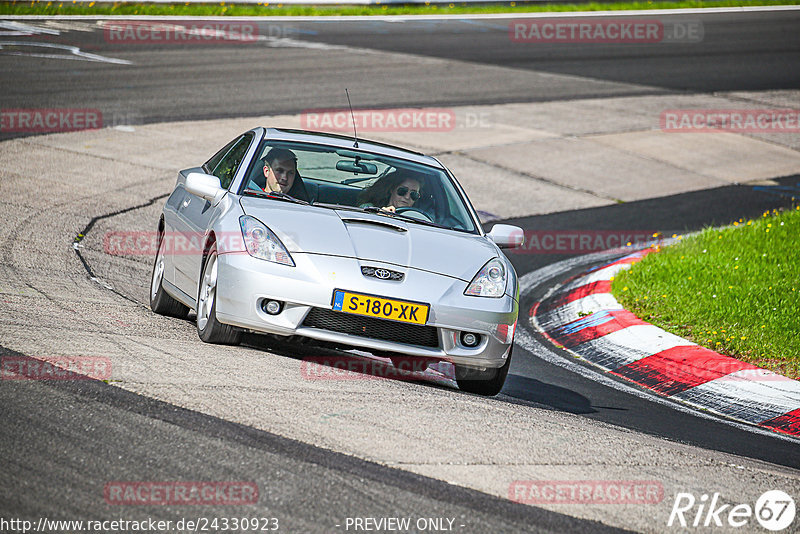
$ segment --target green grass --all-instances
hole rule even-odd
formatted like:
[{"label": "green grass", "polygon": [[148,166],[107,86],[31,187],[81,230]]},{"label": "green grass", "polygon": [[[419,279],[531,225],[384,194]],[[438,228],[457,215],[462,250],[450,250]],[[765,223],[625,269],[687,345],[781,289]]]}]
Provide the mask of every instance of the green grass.
[{"label": "green grass", "polygon": [[793,378],[800,377],[800,206],[781,212],[765,213],[760,219],[739,221],[728,227],[710,228],[647,256],[628,271],[621,271],[612,282],[612,292],[623,306],[647,321],[705,347]]},{"label": "green grass", "polygon": [[173,4],[160,4],[129,2],[106,2],[36,1],[0,2],[0,15],[141,15],[172,16],[291,16],[329,15],[334,16],[357,15],[409,15],[496,13],[509,13],[592,11],[648,9],[731,7],[762,5],[794,5],[798,0],[764,0],[760,1],[732,0],[714,0],[710,1],[688,0],[645,2],[622,2],[602,3],[594,2],[570,4],[549,4],[537,2],[508,2],[501,4],[476,5],[456,2],[420,5],[403,4],[362,6],[346,5],[346,0],[341,5],[325,6],[303,5],[285,5],[278,2],[266,2],[254,5],[223,2],[200,4],[177,2]]}]

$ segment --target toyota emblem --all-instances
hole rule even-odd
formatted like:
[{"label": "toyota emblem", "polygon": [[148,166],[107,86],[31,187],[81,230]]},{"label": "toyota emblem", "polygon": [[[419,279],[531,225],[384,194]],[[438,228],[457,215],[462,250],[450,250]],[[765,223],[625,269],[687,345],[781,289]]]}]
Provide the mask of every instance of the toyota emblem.
[{"label": "toyota emblem", "polygon": [[382,279],[386,279],[390,278],[391,274],[389,270],[383,269],[376,269],[375,272],[375,276],[378,278]]}]

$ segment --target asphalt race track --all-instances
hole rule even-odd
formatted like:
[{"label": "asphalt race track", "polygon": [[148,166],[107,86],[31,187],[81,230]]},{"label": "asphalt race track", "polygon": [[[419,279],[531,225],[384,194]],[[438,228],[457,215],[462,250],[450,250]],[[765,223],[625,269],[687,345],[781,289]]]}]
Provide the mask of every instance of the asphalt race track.
[{"label": "asphalt race track", "polygon": [[[349,87],[355,108],[405,106],[448,106],[560,100],[595,97],[700,92],[793,89],[800,86],[800,74],[797,70],[800,16],[795,10],[762,13],[673,16],[665,19],[686,25],[702,24],[703,43],[650,44],[539,44],[532,46],[510,41],[507,20],[433,20],[398,22],[306,22],[273,20],[257,23],[267,46],[168,46],[145,42],[133,44],[113,41],[89,21],[53,22],[49,28],[62,33],[6,38],[18,45],[4,44],[0,60],[7,75],[0,82],[5,108],[82,106],[101,109],[108,117],[140,123],[293,113],[312,108],[339,108],[346,104],[343,87]],[[55,43],[110,57],[133,60],[132,69],[104,62],[20,60],[8,54],[71,54],[64,50],[45,49],[24,43]],[[330,51],[323,66],[314,59],[322,48]],[[399,54],[386,57],[368,53],[380,50]]]},{"label": "asphalt race track", "polygon": [[[614,119],[600,110],[582,136],[613,129],[615,136],[635,129],[622,119],[627,104],[661,110],[653,102],[687,102],[689,98],[719,98],[761,108],[799,103],[800,10],[743,13],[669,15],[664,23],[702,28],[702,40],[672,44],[557,44],[532,46],[509,40],[509,19],[294,21],[261,21],[258,44],[178,45],[110,42],[101,22],[90,20],[0,20],[1,109],[89,108],[102,111],[104,130],[41,136],[34,132],[0,130],[0,198],[3,226],[0,232],[0,355],[20,358],[84,354],[109,357],[114,369],[111,381],[0,381],[0,519],[161,519],[245,517],[278,518],[282,532],[358,532],[347,518],[440,518],[456,532],[598,532],[620,529],[664,533],[677,492],[720,493],[725,502],[753,502],[766,490],[779,489],[800,497],[800,448],[797,441],[692,412],[629,386],[550,363],[560,353],[527,326],[534,345],[518,346],[504,391],[492,400],[461,393],[450,383],[387,380],[315,381],[302,378],[302,360],[321,351],[249,334],[241,347],[214,347],[199,342],[192,322],[157,317],[146,308],[152,257],[118,258],[105,253],[103,236],[117,230],[151,230],[178,169],[200,162],[257,118],[294,115],[308,109],[342,108],[347,86],[357,108],[425,107],[482,110],[496,120],[526,104],[540,106],[530,120],[536,133],[604,102],[620,109]],[[798,171],[690,186],[627,185],[629,196],[588,183],[557,183],[539,169],[528,176],[548,201],[534,204],[486,181],[481,169],[493,168],[507,180],[515,164],[486,156],[503,145],[484,138],[478,148],[448,147],[449,139],[401,137],[395,142],[428,149],[466,178],[465,188],[487,218],[538,230],[632,231],[650,229],[680,233],[754,216],[792,203],[789,192],[800,187]],[[258,501],[240,506],[118,506],[104,498],[104,488],[116,481],[251,481],[258,487]],[[659,480],[664,498],[649,504],[520,503],[507,499],[514,480]],[[800,147],[797,133],[750,135],[747,146],[769,146],[791,163]],[[570,254],[510,254],[520,276],[553,264]],[[538,281],[520,304],[520,322],[549,286],[577,272],[577,268]],[[618,161],[600,159],[610,176]],[[433,524],[411,531],[437,531]]]}]

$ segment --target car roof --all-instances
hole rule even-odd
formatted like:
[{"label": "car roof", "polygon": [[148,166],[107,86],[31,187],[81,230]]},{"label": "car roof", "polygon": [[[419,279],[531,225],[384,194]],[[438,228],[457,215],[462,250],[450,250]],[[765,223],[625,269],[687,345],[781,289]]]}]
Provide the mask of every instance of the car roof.
[{"label": "car roof", "polygon": [[[266,128],[264,139],[318,144],[354,150],[354,137],[329,133],[295,129],[273,128]],[[359,138],[357,150],[399,158],[441,169],[443,169],[442,164],[434,158],[420,153],[383,143]]]}]

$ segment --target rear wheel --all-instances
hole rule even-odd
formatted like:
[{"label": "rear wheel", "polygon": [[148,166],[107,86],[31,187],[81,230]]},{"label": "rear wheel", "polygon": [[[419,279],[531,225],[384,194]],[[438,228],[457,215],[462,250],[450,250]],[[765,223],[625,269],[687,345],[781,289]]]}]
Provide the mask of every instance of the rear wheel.
[{"label": "rear wheel", "polygon": [[492,396],[496,395],[501,391],[506,379],[509,370],[512,357],[513,344],[512,342],[505,364],[499,368],[490,368],[482,370],[459,365],[455,366],[456,381],[460,390],[484,396]]},{"label": "rear wheel", "polygon": [[197,307],[197,330],[200,338],[206,343],[235,345],[240,342],[242,331],[232,326],[223,324],[216,319],[216,304],[218,272],[218,258],[215,243],[207,253],[198,290]]},{"label": "rear wheel", "polygon": [[150,299],[150,306],[152,311],[161,315],[184,318],[188,315],[189,308],[165,292],[162,285],[165,268],[165,257],[166,241],[161,234],[159,237],[159,246],[156,257],[151,278]]}]

